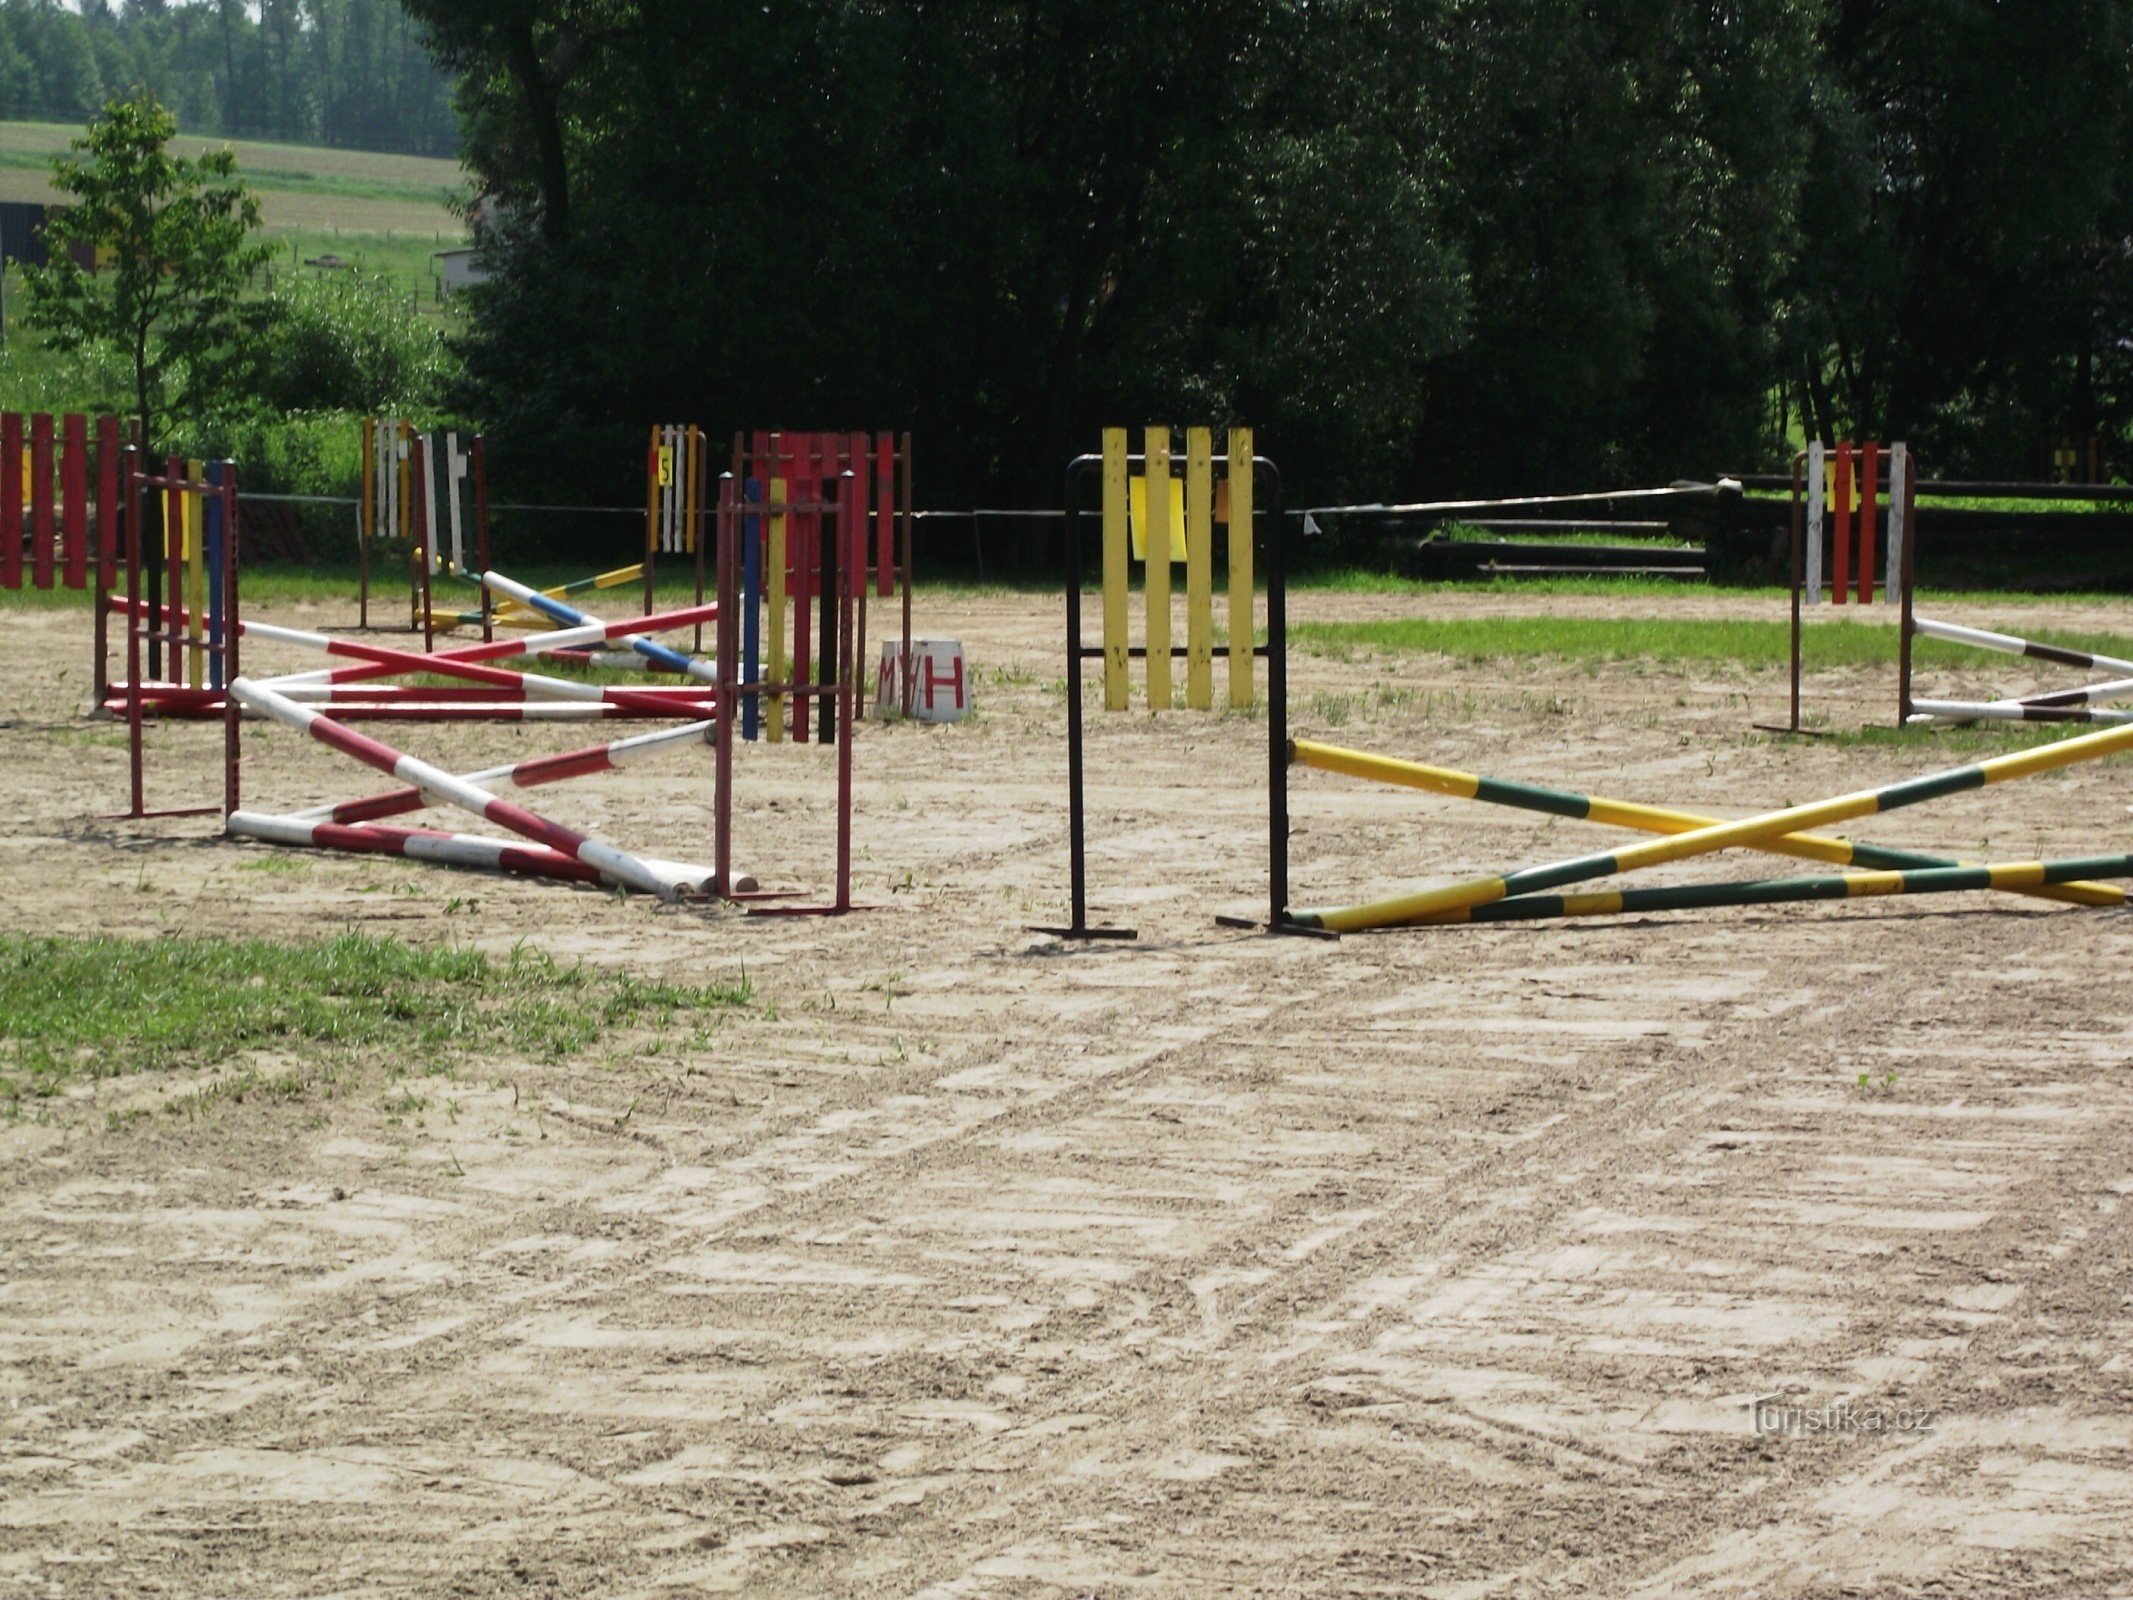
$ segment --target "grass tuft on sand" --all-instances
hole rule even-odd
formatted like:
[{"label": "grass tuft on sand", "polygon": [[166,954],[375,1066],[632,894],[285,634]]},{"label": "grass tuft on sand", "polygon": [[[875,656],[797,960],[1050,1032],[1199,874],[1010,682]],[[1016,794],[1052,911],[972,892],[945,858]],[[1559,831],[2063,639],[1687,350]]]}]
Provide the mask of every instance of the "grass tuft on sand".
[{"label": "grass tuft on sand", "polygon": [[626,973],[561,963],[523,944],[501,959],[463,947],[414,945],[353,931],[332,938],[291,944],[224,938],[37,937],[0,933],[0,1101],[20,1102],[62,1092],[72,1080],[211,1064],[254,1050],[380,1050],[442,1069],[469,1055],[496,1052],[554,1060],[583,1050],[610,1032],[660,1027],[678,1018],[741,1009],[753,999],[749,981],[697,985],[642,981]]}]

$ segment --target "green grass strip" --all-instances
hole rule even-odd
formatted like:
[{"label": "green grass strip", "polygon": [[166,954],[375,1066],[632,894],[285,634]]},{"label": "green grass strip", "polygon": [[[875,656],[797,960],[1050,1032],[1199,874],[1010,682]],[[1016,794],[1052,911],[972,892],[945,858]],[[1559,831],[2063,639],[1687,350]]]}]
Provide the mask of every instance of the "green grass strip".
[{"label": "green grass strip", "polygon": [[[237,174],[249,190],[312,193],[340,198],[399,200],[441,205],[456,193],[452,186],[395,178],[318,172],[297,168],[280,168],[243,165]],[[37,152],[0,149],[0,168],[50,173],[52,157]]]},{"label": "green grass strip", "polygon": [[214,1064],[250,1049],[391,1049],[409,1070],[439,1070],[480,1052],[554,1059],[585,1049],[607,1032],[745,1006],[752,996],[747,982],[701,985],[650,984],[623,973],[558,962],[523,945],[501,959],[467,948],[416,945],[353,931],[330,939],[293,944],[219,938],[34,937],[0,933],[0,1100],[57,1093],[70,1079]]},{"label": "green grass strip", "polygon": [[[1790,628],[1787,620],[1525,617],[1484,617],[1291,624],[1293,641],[1334,651],[1364,649],[1396,653],[1432,653],[1468,662],[1545,657],[1597,663],[1645,660],[1670,665],[1727,664],[1775,668],[1790,662]],[[1803,659],[1808,670],[1895,664],[1900,639],[1895,625],[1819,621],[1803,628]],[[2125,656],[2133,653],[2133,641],[2118,635],[1996,624],[2008,632],[2085,651]],[[1924,666],[1970,665],[1989,675],[2004,675],[2008,666],[1975,649],[1920,638],[1913,659]]]}]

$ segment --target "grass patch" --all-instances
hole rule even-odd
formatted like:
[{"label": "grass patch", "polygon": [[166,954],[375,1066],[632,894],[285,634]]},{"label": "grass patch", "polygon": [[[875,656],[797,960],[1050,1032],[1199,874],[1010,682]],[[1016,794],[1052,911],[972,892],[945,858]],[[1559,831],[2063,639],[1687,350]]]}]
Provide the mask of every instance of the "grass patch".
[{"label": "grass patch", "polygon": [[1436,532],[1440,543],[1492,543],[1543,546],[1555,545],[1636,549],[1659,555],[1689,552],[1701,553],[1704,546],[1663,533],[1568,527],[1544,530],[1511,530],[1484,528],[1470,523],[1454,522],[1442,525]]},{"label": "grass patch", "polygon": [[[1486,617],[1291,624],[1293,640],[1334,652],[1363,648],[1392,652],[1432,653],[1472,662],[1550,657],[1590,663],[1648,661],[1669,665],[1727,664],[1775,668],[1790,662],[1790,625],[1785,620],[1630,618]],[[1809,670],[1895,664],[1900,640],[1895,624],[1829,623],[1808,624],[1802,635],[1803,661]],[[2028,629],[2026,636],[2087,651],[2133,657],[2133,639],[2110,634]],[[1975,649],[1920,638],[1913,659],[1924,666],[1979,665],[1994,658]]]},{"label": "grass patch", "polygon": [[[1681,579],[1621,575],[1562,575],[1468,579],[1421,579],[1402,577],[1367,568],[1336,568],[1290,576],[1291,594],[1324,593],[1386,595],[1498,595],[1532,598],[1554,596],[1583,596],[1680,600],[1686,593],[1715,591],[1685,589]],[[1779,586],[1729,587],[1722,591],[1726,596],[1784,602],[1788,592]]]},{"label": "grass patch", "polygon": [[1818,742],[1846,748],[1898,748],[1943,758],[1941,765],[1958,764],[1949,758],[1973,754],[1992,755],[2056,743],[2097,729],[2072,725],[2007,722],[1982,722],[1974,724],[1899,728],[1885,725],[1867,725],[1856,728],[1828,730]]},{"label": "grass patch", "polygon": [[753,998],[749,983],[690,985],[645,982],[626,974],[557,962],[525,946],[500,959],[464,948],[411,945],[369,934],[349,933],[327,940],[290,944],[224,939],[45,938],[0,934],[0,1098],[15,1102],[61,1092],[72,1079],[211,1065],[253,1049],[294,1049],[328,1053],[378,1048],[436,1071],[481,1053],[556,1059],[581,1051],[610,1031],[652,1027],[744,1006]]}]

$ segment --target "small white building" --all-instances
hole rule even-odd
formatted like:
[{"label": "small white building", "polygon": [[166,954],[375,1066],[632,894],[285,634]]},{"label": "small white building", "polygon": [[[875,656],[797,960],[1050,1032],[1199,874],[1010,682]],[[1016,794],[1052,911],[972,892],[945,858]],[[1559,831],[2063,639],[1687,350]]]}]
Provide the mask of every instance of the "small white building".
[{"label": "small white building", "polygon": [[432,253],[433,273],[437,281],[440,298],[445,298],[470,285],[484,280],[491,275],[478,247],[466,246]]}]

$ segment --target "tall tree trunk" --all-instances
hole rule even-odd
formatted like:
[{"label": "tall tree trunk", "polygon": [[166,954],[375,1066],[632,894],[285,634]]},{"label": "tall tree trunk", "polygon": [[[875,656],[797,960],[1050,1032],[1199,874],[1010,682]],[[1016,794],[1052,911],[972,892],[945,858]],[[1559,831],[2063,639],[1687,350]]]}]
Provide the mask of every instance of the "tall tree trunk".
[{"label": "tall tree trunk", "polygon": [[1807,424],[1807,433],[1810,440],[1831,441],[1834,437],[1834,421],[1829,397],[1817,357],[1811,354],[1803,356],[1803,417]]},{"label": "tall tree trunk", "polygon": [[545,72],[530,21],[514,26],[506,43],[507,66],[519,85],[537,146],[543,212],[542,229],[544,238],[553,246],[567,243],[571,230],[567,160],[563,135],[558,89]]},{"label": "tall tree trunk", "polygon": [[147,329],[143,327],[136,331],[133,353],[138,422],[145,470],[155,472],[157,468],[145,465],[154,450],[154,434],[149,397],[150,388],[147,361]]}]

